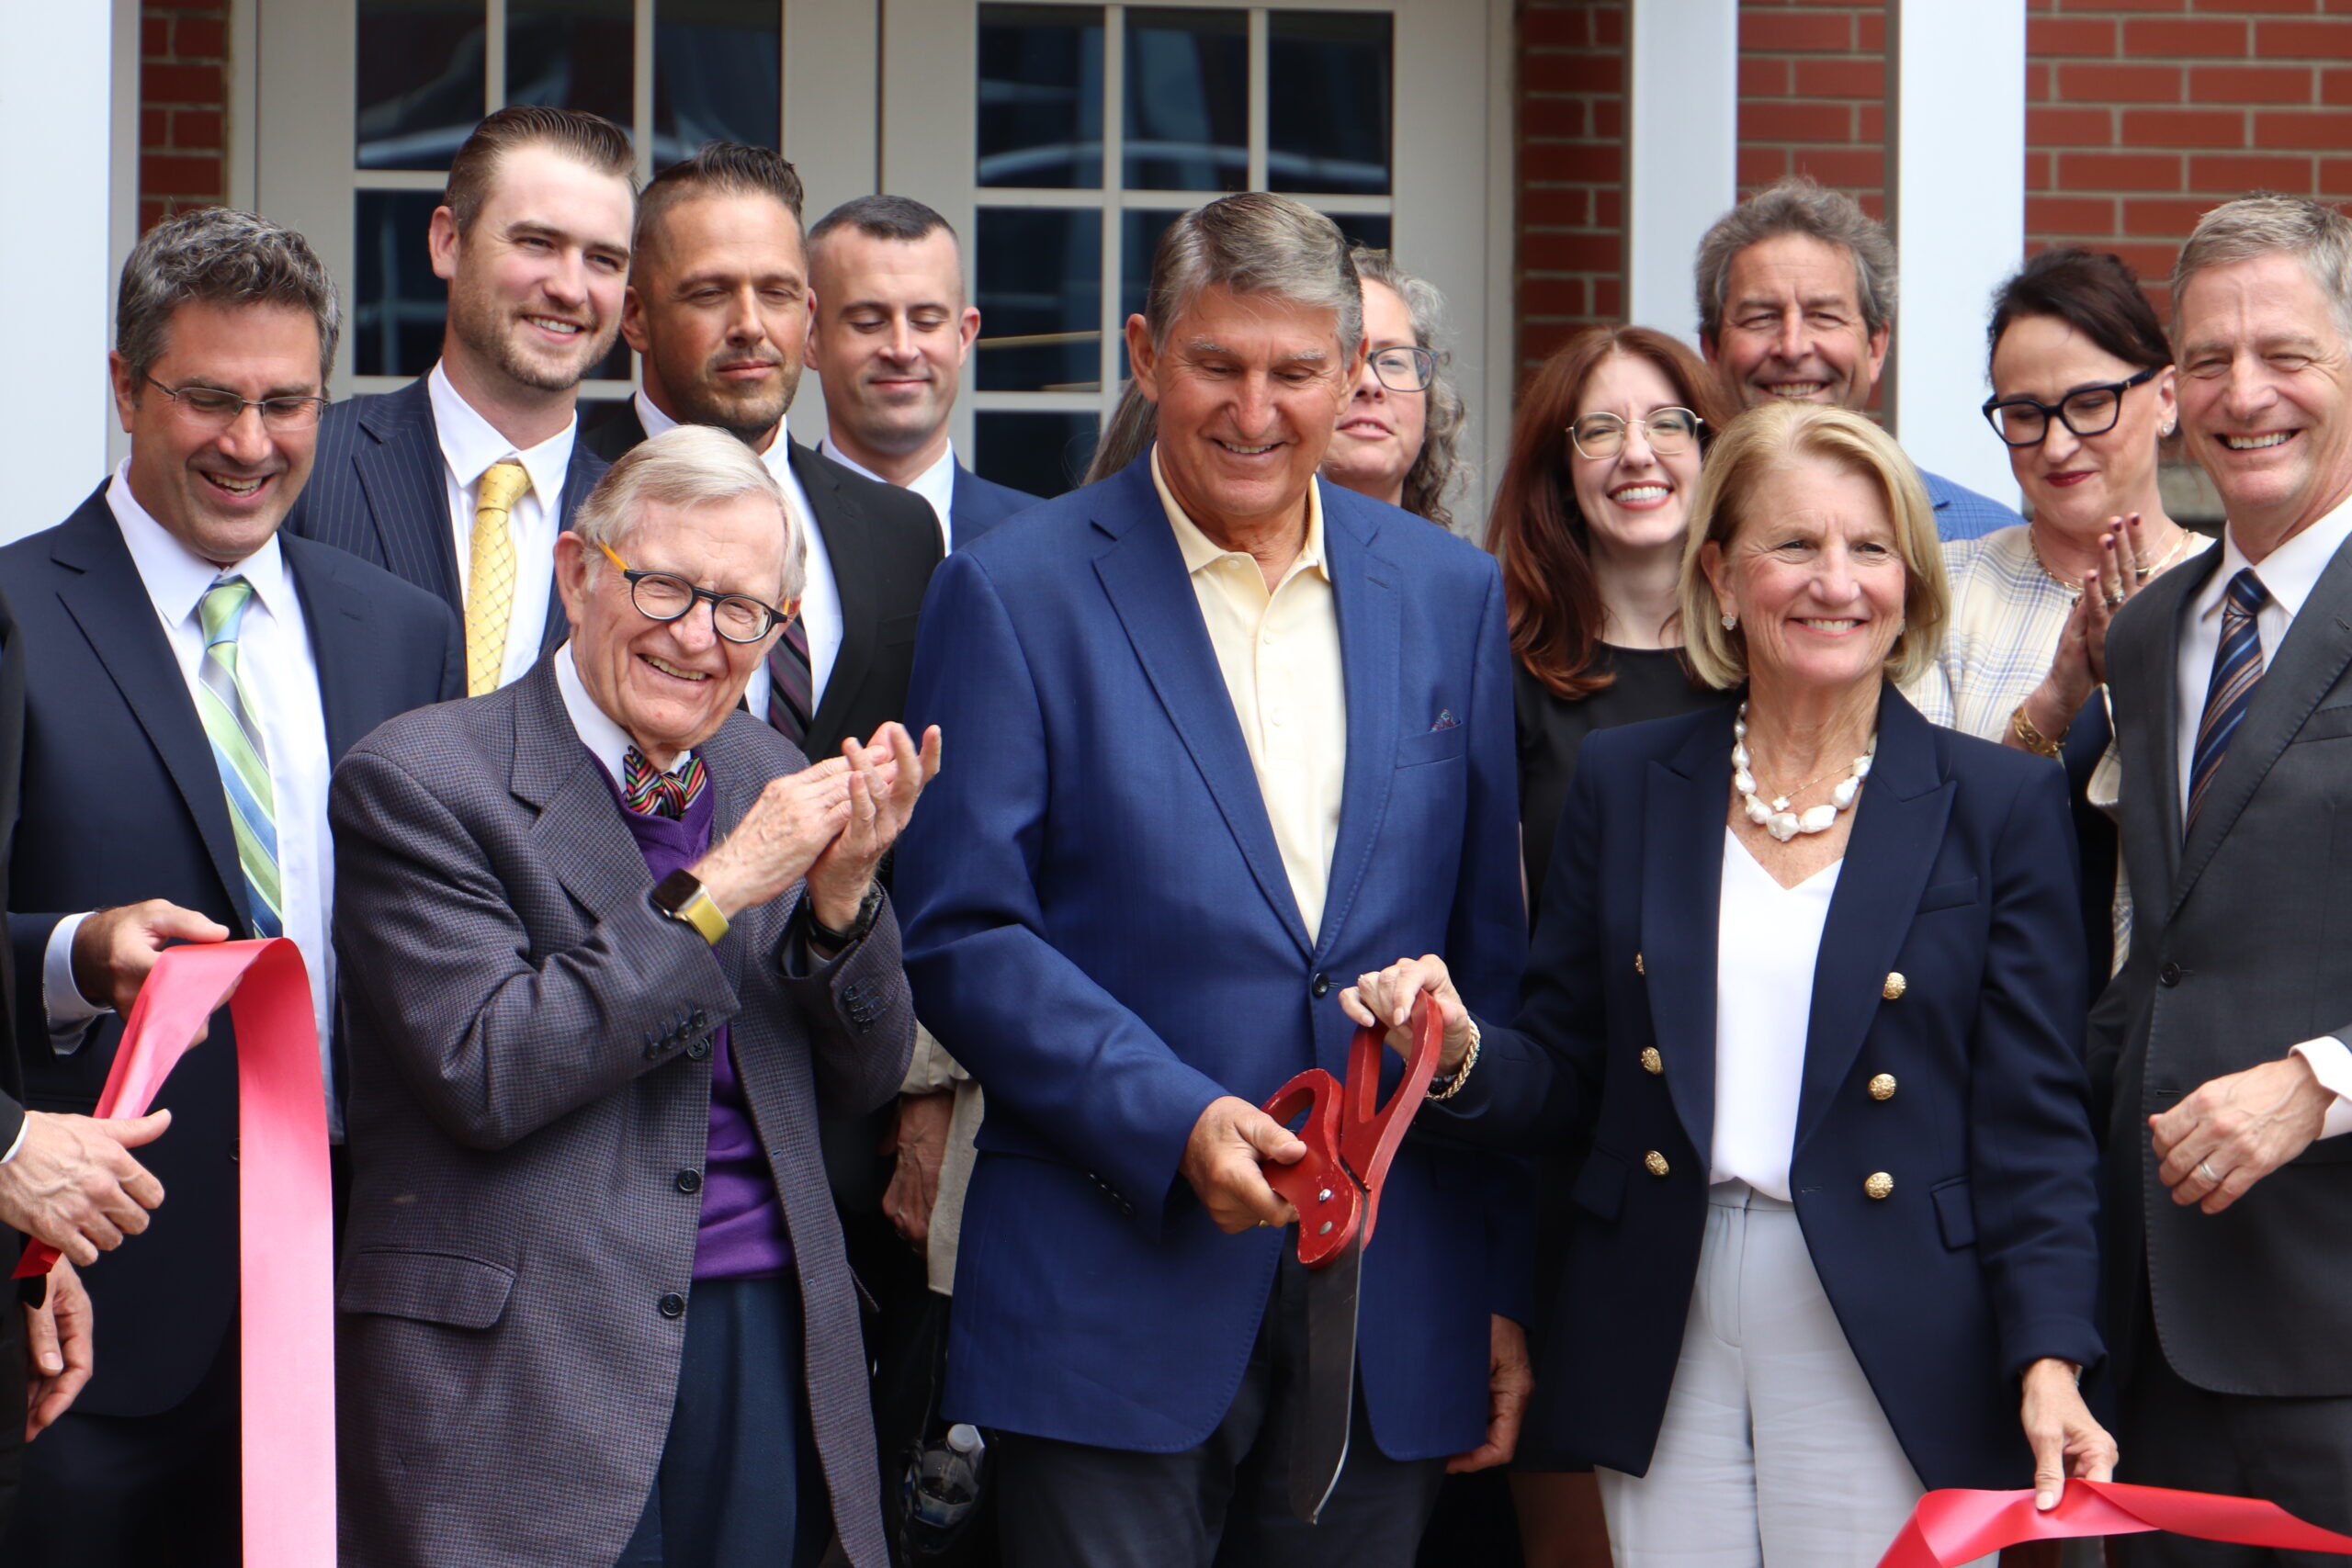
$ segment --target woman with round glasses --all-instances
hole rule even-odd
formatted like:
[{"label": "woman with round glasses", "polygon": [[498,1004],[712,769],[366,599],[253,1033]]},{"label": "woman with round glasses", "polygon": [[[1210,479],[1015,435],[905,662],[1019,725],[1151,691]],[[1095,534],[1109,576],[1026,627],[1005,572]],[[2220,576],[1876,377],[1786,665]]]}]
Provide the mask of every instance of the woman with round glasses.
[{"label": "woman with round glasses", "polygon": [[1444,499],[1461,468],[1460,442],[1467,410],[1444,371],[1450,357],[1442,340],[1442,299],[1433,285],[1397,267],[1390,252],[1358,246],[1351,251],[1362,285],[1366,356],[1352,395],[1339,413],[1335,434],[1321,468],[1325,479],[1374,500],[1385,501],[1450,529],[1454,522]]}]

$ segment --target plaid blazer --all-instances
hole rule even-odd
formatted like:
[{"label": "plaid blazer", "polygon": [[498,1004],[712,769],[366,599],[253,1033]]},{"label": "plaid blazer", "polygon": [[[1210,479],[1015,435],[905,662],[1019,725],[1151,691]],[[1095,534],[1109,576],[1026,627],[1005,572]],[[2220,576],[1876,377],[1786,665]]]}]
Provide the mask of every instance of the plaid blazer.
[{"label": "plaid blazer", "polygon": [[[650,906],[650,874],[598,764],[577,739],[548,660],[499,693],[405,715],[354,748],[335,774],[330,805],[338,853],[336,929],[353,1085],[347,1124],[355,1179],[337,1299],[343,1562],[359,1565],[611,1563],[648,1498],[673,1409],[700,1203],[677,1179],[705,1161],[713,1031],[727,1023],[744,1090],[769,1154],[797,1257],[806,1321],[805,1382],[833,1516],[853,1564],[884,1568],[878,1481],[854,1284],[817,1152],[818,1107],[863,1111],[893,1095],[910,1060],[914,1026],[892,916],[829,965],[796,977],[782,959],[796,893],[742,915],[716,949]],[[737,714],[705,746],[721,834],[736,825],[766,781],[806,763],[772,728]]]}]

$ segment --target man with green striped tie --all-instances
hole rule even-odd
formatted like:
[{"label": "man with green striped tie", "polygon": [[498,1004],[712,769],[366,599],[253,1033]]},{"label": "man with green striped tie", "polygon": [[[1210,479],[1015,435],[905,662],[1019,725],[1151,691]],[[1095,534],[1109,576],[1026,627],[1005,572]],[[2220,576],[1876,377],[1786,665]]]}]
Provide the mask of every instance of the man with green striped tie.
[{"label": "man with green striped tie", "polygon": [[[163,946],[249,936],[291,937],[308,964],[328,1087],[331,1137],[342,1125],[333,1051],[332,853],[324,810],[333,761],[387,717],[463,692],[465,646],[454,614],[435,596],[330,547],[278,534],[307,477],[340,320],[330,279],[301,236],[261,218],[218,209],[181,216],[147,233],[125,264],[110,372],[130,457],[64,524],[0,550],[0,586],[17,608],[26,656],[25,792],[8,897],[28,1103],[43,1111],[88,1111],[106,1080],[127,1013]],[[103,1352],[77,1404],[26,1451],[22,1508],[0,1543],[8,1564],[234,1563],[238,1560],[237,1083],[233,1032],[225,1012],[160,1091],[170,1130],[138,1150],[147,1183],[169,1193],[136,1245],[97,1258],[86,1274]]]}]

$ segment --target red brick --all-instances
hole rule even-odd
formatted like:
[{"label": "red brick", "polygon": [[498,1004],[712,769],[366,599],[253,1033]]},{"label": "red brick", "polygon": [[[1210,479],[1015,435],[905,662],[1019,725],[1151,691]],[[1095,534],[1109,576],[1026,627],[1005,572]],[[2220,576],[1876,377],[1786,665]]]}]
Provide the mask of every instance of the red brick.
[{"label": "red brick", "polygon": [[1591,134],[1597,139],[1620,140],[1624,136],[1624,99],[1616,96],[1592,98],[1590,106]]},{"label": "red brick", "polygon": [[2110,57],[2116,53],[2116,22],[2103,18],[2035,17],[2028,18],[2028,54],[2038,56],[2073,56]]},{"label": "red brick", "polygon": [[2314,72],[2310,66],[2261,65],[2257,66],[2191,66],[2188,71],[2188,101],[2201,103],[2306,104],[2312,102]]},{"label": "red brick", "polygon": [[2169,191],[2181,189],[2181,159],[2177,154],[2136,152],[2068,152],[2058,155],[2056,178],[2060,188],[2071,191],[2120,190]]},{"label": "red brick", "polygon": [[2319,8],[2314,0],[2198,0],[2197,9],[2206,12],[2312,14]]},{"label": "red brick", "polygon": [[171,146],[180,152],[219,152],[224,150],[225,117],[220,111],[206,109],[176,109],[172,111]]},{"label": "red brick", "polygon": [[2322,72],[2321,102],[2334,106],[2352,106],[2352,69],[2331,69]]},{"label": "red brick", "polygon": [[1601,6],[1592,11],[1593,43],[1598,47],[1621,48],[1626,43],[1624,7],[1618,6]]},{"label": "red brick", "polygon": [[1857,203],[1869,217],[1882,223],[1886,222],[1886,212],[1884,197],[1881,192],[1865,190],[1857,195]]},{"label": "red brick", "polygon": [[2121,53],[2134,59],[2174,56],[2200,60],[2245,57],[2248,47],[2248,23],[2221,18],[2167,19],[2136,19],[2123,23]]},{"label": "red brick", "polygon": [[1738,130],[1741,140],[1757,141],[1849,142],[1853,137],[1853,114],[1850,107],[1844,104],[1820,104],[1765,100],[1742,105],[1738,118]]},{"label": "red brick", "polygon": [[1542,58],[1555,90],[1616,93],[1623,91],[1625,58],[1620,53],[1581,52],[1563,55],[1546,55]]},{"label": "red brick", "polygon": [[1884,155],[1882,148],[1798,147],[1791,149],[1793,172],[1808,175],[1826,186],[1853,193],[1882,187],[1884,180]]},{"label": "red brick", "polygon": [[1521,313],[1530,318],[1584,315],[1588,295],[1585,280],[1522,276],[1518,290]]},{"label": "red brick", "polygon": [[1519,89],[1522,95],[1556,95],[1579,91],[1576,76],[1589,56],[1560,51],[1545,51],[1525,55],[1520,62]]},{"label": "red brick", "polygon": [[140,187],[142,195],[174,197],[201,197],[218,200],[223,192],[222,160],[217,156],[183,156],[144,152],[140,159]]},{"label": "red brick", "polygon": [[142,234],[154,227],[171,215],[168,204],[160,199],[141,199],[139,205],[139,222]]},{"label": "red brick", "polygon": [[2025,202],[2025,227],[2029,232],[2046,234],[2055,233],[2080,236],[2105,236],[2115,232],[2115,203],[2111,198],[2055,196],[2029,196]]},{"label": "red brick", "polygon": [[1853,46],[1853,22],[1849,15],[1764,10],[1744,6],[1738,20],[1740,48],[1743,51],[1847,53]]},{"label": "red brick", "polygon": [[2056,67],[2056,97],[2063,101],[2077,103],[2093,102],[2176,103],[2182,98],[2182,69],[2177,65],[2151,64],[2075,63]]},{"label": "red brick", "polygon": [[2202,150],[2235,149],[2245,145],[2246,116],[2241,109],[2200,109],[2125,110],[2121,115],[2120,144],[2133,149],[2177,147]]},{"label": "red brick", "polygon": [[2256,26],[2256,53],[2262,59],[2284,61],[2339,62],[2352,58],[2352,20],[2301,20],[2297,21],[2262,21]]},{"label": "red brick", "polygon": [[1793,63],[1794,96],[1801,97],[1826,98],[1883,99],[1885,95],[1885,68],[1883,60],[1859,58],[1851,59],[1797,59]]},{"label": "red brick", "polygon": [[1583,187],[1538,186],[1521,185],[1519,199],[1519,215],[1521,225],[1532,227],[1580,227],[1589,223],[1591,208],[1591,193]]},{"label": "red brick", "polygon": [[1623,189],[1617,186],[1603,186],[1593,190],[1593,226],[1610,230],[1622,230],[1624,222]]},{"label": "red brick", "polygon": [[1743,53],[1737,67],[1737,91],[1742,98],[1755,96],[1785,96],[1789,95],[1792,77],[1791,62],[1783,58],[1750,56]]},{"label": "red brick", "polygon": [[1862,144],[1882,144],[1886,141],[1885,119],[1885,107],[1883,102],[1866,102],[1857,105],[1857,141]]},{"label": "red brick", "polygon": [[142,149],[153,148],[164,145],[168,140],[169,110],[141,107],[140,118],[140,143]]},{"label": "red brick", "polygon": [[2167,279],[2176,265],[2180,243],[2188,237],[2185,229],[2180,234],[2169,237],[2162,243],[2117,243],[2106,246],[2143,279]]},{"label": "red brick", "polygon": [[218,65],[190,65],[145,62],[141,70],[141,97],[143,104],[211,104],[223,102],[221,70]]},{"label": "red brick", "polygon": [[1736,164],[1736,183],[1743,190],[1764,187],[1785,176],[1789,171],[1787,151],[1781,148],[1742,145],[1737,150]]},{"label": "red brick", "polygon": [[1586,7],[1543,7],[1530,6],[1523,9],[1521,20],[1521,41],[1523,51],[1550,48],[1582,49],[1591,42]]},{"label": "red brick", "polygon": [[183,60],[221,60],[226,54],[226,23],[218,16],[189,15],[179,17],[173,25],[173,51]]},{"label": "red brick", "polygon": [[1532,371],[1584,328],[1573,322],[1546,321],[1542,322],[1523,321],[1520,331],[1520,363]]},{"label": "red brick", "polygon": [[2202,214],[2214,204],[2210,197],[2196,197],[2185,199],[2132,199],[2124,201],[2121,232],[2132,236],[2181,239],[2189,232]]},{"label": "red brick", "polygon": [[2321,152],[2352,152],[2352,115],[2332,109],[2301,113],[2281,112],[2255,114],[2252,145],[2259,150],[2307,149]]},{"label": "red brick", "polygon": [[2186,0],[2067,0],[2067,9],[2071,12],[2089,11],[2096,12],[2178,12],[2187,8]]},{"label": "red brick", "polygon": [[2264,188],[2288,190],[2307,190],[2312,176],[2311,159],[2307,156],[2231,154],[2190,157],[2188,188],[2195,191],[2237,193]]},{"label": "red brick", "polygon": [[153,58],[169,54],[170,22],[168,17],[147,16],[141,18],[141,51],[143,58]]},{"label": "red brick", "polygon": [[2029,104],[2048,103],[2052,98],[2052,67],[2045,63],[2029,61],[2026,70],[2026,99]]},{"label": "red brick", "polygon": [[1886,48],[1886,31],[1884,11],[1873,9],[1861,14],[1856,18],[1857,26],[1856,50],[1860,52],[1883,57]]},{"label": "red brick", "polygon": [[1615,233],[1525,233],[1521,242],[1520,264],[1523,268],[1543,273],[1596,273],[1618,270],[1623,265],[1623,239]]},{"label": "red brick", "polygon": [[1624,177],[1624,149],[1619,145],[1605,143],[1577,143],[1559,149],[1558,177],[1578,183],[1610,185],[1621,183]]},{"label": "red brick", "polygon": [[1523,136],[1541,138],[1565,138],[1584,136],[1588,124],[1587,103],[1583,98],[1567,96],[1534,97],[1522,98],[1521,108],[1521,126]]},{"label": "red brick", "polygon": [[2065,145],[2100,147],[2113,145],[2115,111],[2108,108],[2042,107],[2027,111],[2027,141],[2030,146],[2044,147]]},{"label": "red brick", "polygon": [[1591,299],[1593,314],[1603,321],[1612,321],[1622,318],[1624,312],[1623,280],[1617,276],[1603,276],[1591,280]]},{"label": "red brick", "polygon": [[2026,159],[2026,188],[2030,191],[2048,191],[2053,187],[2052,171],[2053,154],[2044,152],[2029,151]]},{"label": "red brick", "polygon": [[2317,193],[2335,197],[2352,196],[2352,158],[2329,158],[2320,160],[2316,182]]}]

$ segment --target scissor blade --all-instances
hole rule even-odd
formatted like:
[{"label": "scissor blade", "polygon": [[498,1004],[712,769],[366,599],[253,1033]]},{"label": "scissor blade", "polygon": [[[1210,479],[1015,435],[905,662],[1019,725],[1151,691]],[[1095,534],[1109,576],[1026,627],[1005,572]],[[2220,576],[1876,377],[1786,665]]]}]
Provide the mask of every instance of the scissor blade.
[{"label": "scissor blade", "polygon": [[1336,1486],[1346,1459],[1351,1421],[1363,1241],[1359,1235],[1329,1265],[1309,1273],[1307,1283],[1306,1391],[1303,1417],[1295,1430],[1289,1480],[1289,1500],[1295,1517],[1313,1525]]}]

